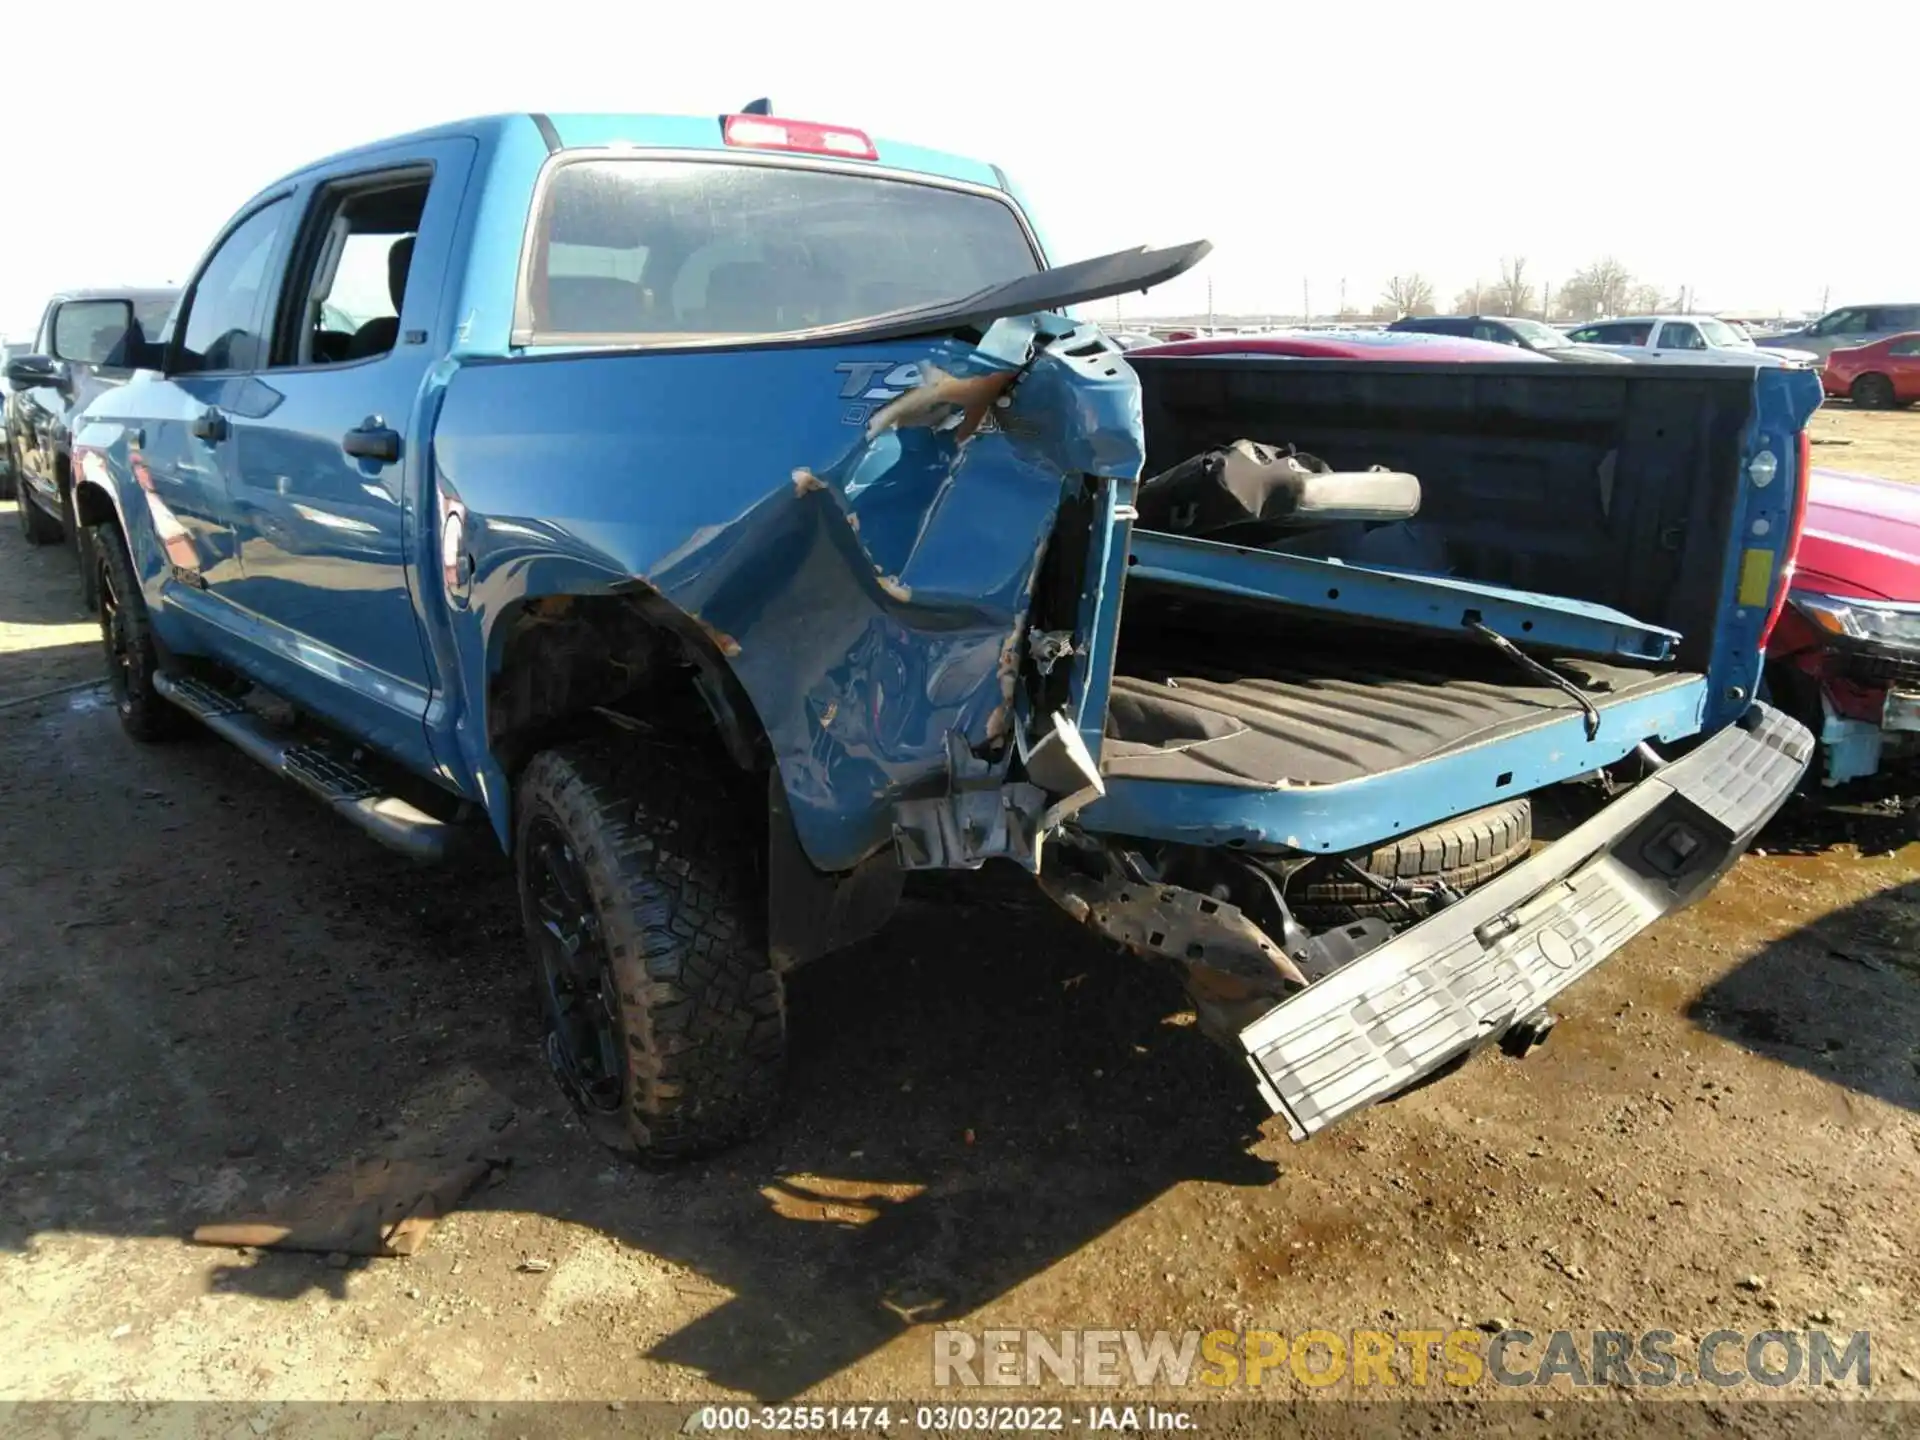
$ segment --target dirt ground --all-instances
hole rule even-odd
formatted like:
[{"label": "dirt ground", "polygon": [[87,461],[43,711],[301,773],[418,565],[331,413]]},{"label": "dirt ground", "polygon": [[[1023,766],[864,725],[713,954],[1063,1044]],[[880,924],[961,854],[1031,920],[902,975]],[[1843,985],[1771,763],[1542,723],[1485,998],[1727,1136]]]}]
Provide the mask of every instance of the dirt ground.
[{"label": "dirt ground", "polygon": [[1813,462],[1816,466],[1920,483],[1920,408],[1883,411],[1859,410],[1847,402],[1828,400],[1815,415],[1811,429]]},{"label": "dirt ground", "polygon": [[[0,1399],[653,1399],[929,1397],[931,1328],[1450,1328],[1510,1322],[1532,1329],[1870,1329],[1875,1396],[1920,1398],[1920,833],[1896,786],[1843,809],[1797,803],[1709,900],[1650,932],[1572,991],[1552,1042],[1524,1063],[1493,1055],[1299,1147],[1265,1113],[1237,1064],[1198,1038],[1172,981],[1098,948],[1016,881],[926,888],[873,943],[795,979],[790,1100],[770,1134],[713,1162],[654,1172],[611,1160],[574,1123],[543,1070],[506,872],[411,869],[211,738],[144,750],[124,738],[97,688],[42,693],[96,676],[100,660],[62,551],[30,551],[0,509]],[[350,1261],[186,1244],[192,1227],[270,1206],[452,1117],[479,1120],[511,1167],[467,1199],[414,1258]],[[1840,406],[1820,416],[1849,469],[1920,471],[1920,414],[1855,415]]]}]

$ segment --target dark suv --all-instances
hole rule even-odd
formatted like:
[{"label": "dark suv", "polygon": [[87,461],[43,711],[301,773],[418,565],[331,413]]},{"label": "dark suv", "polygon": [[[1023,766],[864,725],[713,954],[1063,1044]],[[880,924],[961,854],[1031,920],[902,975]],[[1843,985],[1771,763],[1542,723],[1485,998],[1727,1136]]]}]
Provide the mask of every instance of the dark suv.
[{"label": "dark suv", "polygon": [[[152,362],[178,292],[170,289],[119,289],[72,290],[49,300],[32,345],[8,356],[4,369],[7,385],[5,432],[8,466],[18,498],[18,518],[24,534],[32,544],[49,544],[66,537],[79,553],[85,543],[81,528],[72,520],[71,419],[102,391],[118,385],[137,368]],[[90,604],[93,567],[81,557],[82,588]]]},{"label": "dark suv", "polygon": [[1920,302],[1844,306],[1833,310],[1805,327],[1757,339],[1755,343],[1762,348],[1791,348],[1811,351],[1823,358],[1836,349],[1866,346],[1895,335],[1920,329]]},{"label": "dark suv", "polygon": [[1386,327],[1391,331],[1468,337],[1522,348],[1556,360],[1608,363],[1630,363],[1622,357],[1601,349],[1572,342],[1562,332],[1538,320],[1513,316],[1448,315],[1403,317]]}]

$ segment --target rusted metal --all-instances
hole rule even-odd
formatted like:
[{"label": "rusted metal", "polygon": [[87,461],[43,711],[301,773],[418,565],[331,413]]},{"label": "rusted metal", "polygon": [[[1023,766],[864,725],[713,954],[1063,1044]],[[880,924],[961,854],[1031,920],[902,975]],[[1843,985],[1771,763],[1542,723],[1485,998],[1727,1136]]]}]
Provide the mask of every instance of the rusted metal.
[{"label": "rusted metal", "polygon": [[1231,1034],[1281,1000],[1306,987],[1308,981],[1295,962],[1240,907],[1193,890],[1171,885],[1143,883],[1118,874],[1095,879],[1055,866],[1042,871],[1039,882],[1069,915],[1136,955],[1168,961],[1182,970],[1202,1028],[1210,1034]]}]

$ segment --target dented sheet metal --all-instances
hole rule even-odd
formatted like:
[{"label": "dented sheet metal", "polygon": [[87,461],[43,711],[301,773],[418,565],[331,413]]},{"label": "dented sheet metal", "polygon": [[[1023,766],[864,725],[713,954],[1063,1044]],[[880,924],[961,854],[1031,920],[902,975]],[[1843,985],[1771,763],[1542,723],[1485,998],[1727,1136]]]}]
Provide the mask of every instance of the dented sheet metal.
[{"label": "dented sheet metal", "polygon": [[[465,606],[449,613],[456,643],[441,662],[461,675],[435,752],[482,797],[504,836],[509,799],[481,711],[502,622],[535,595],[600,593],[637,583],[660,596],[709,639],[743,687],[774,750],[803,850],[820,869],[845,869],[892,838],[895,805],[949,792],[949,734],[971,755],[1010,755],[1016,679],[1034,583],[1067,486],[1109,481],[1130,491],[1144,458],[1138,381],[1096,331],[1055,315],[998,320],[982,337],[717,352],[584,354],[460,369],[448,387],[434,460],[442,504],[462,507],[471,562]],[[1099,669],[1058,651],[1076,667],[1076,694]],[[1104,699],[1080,721],[1097,735]]]},{"label": "dented sheet metal", "polygon": [[1189,889],[1117,876],[1094,878],[1064,868],[1042,872],[1041,885],[1069,916],[1137,956],[1170,962],[1184,973],[1190,993],[1201,1006],[1203,1023],[1235,1017],[1230,1033],[1271,1008],[1278,999],[1305,989],[1309,981],[1293,958],[1236,905]]}]

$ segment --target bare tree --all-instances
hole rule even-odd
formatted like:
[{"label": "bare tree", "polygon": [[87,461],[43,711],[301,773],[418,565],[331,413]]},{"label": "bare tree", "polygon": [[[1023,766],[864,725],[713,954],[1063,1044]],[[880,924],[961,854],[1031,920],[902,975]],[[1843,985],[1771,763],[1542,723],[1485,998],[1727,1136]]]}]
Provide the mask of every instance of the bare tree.
[{"label": "bare tree", "polygon": [[1451,313],[1463,315],[1482,314],[1489,293],[1477,279],[1469,288],[1463,290],[1456,295]]},{"label": "bare tree", "polygon": [[1511,260],[1502,260],[1500,264],[1500,278],[1489,294],[1489,303],[1500,314],[1509,316],[1526,315],[1534,309],[1534,287],[1526,278],[1526,261],[1524,257],[1516,257]]},{"label": "bare tree", "polygon": [[1407,275],[1395,275],[1389,281],[1382,294],[1376,313],[1390,312],[1393,318],[1414,315],[1429,315],[1434,313],[1434,288],[1431,281],[1415,271]]},{"label": "bare tree", "polygon": [[1622,307],[1625,311],[1641,314],[1654,314],[1681,308],[1679,301],[1666,299],[1660,285],[1639,281],[1630,287],[1623,298]]},{"label": "bare tree", "polygon": [[1600,316],[1619,313],[1627,306],[1633,279],[1624,266],[1613,257],[1603,257],[1577,272],[1562,285],[1560,292],[1561,315],[1576,320],[1588,320]]}]

